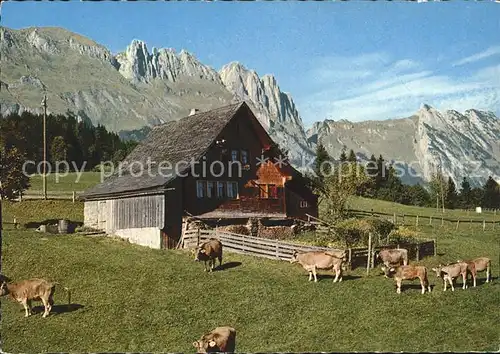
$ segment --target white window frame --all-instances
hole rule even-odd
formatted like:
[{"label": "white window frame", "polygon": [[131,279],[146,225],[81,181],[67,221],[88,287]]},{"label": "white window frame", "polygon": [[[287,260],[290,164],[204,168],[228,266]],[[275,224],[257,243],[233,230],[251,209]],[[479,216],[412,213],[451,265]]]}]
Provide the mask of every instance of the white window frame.
[{"label": "white window frame", "polygon": [[[248,150],[243,149],[245,150],[241,150],[240,154],[240,158],[242,163],[243,164],[245,165],[249,163],[249,154]],[[244,161],[243,157],[245,153],[246,161]]]},{"label": "white window frame", "polygon": [[[224,198],[224,189],[225,191],[224,182],[222,181],[217,181],[216,186],[216,197],[219,198]],[[222,196],[220,193],[220,186],[222,186]]]},{"label": "white window frame", "polygon": [[[235,149],[234,149],[232,150],[231,151],[231,161],[239,161],[240,153],[240,151]],[[236,157],[234,158],[233,154],[236,153]]]},{"label": "white window frame", "polygon": [[226,183],[226,194],[229,199],[237,199],[238,197],[238,183],[233,181],[230,181]]},{"label": "white window frame", "polygon": [[[215,183],[212,181],[207,181],[206,184],[206,194],[207,198],[214,198],[215,194]],[[211,186],[211,188],[208,187]]]},{"label": "white window frame", "polygon": [[197,181],[196,182],[196,194],[199,199],[204,198],[206,194],[206,182],[204,181],[199,180]]},{"label": "white window frame", "polygon": [[304,200],[301,200],[300,203],[300,208],[308,208],[309,206],[308,202]]}]

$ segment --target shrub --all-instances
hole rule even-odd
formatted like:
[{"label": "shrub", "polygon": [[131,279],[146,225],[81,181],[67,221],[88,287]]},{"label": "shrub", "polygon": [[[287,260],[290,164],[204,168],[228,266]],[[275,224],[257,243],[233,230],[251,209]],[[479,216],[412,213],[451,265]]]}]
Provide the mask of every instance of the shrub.
[{"label": "shrub", "polygon": [[389,235],[389,239],[391,243],[410,243],[415,242],[417,241],[419,237],[419,233],[406,227],[402,226],[401,226],[396,229],[392,230]]}]

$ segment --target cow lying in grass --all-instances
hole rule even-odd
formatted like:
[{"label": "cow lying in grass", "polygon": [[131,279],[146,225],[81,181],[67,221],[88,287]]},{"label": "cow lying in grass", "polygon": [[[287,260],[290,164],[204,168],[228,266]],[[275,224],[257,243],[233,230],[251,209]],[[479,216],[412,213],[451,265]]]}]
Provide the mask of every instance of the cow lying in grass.
[{"label": "cow lying in grass", "polygon": [[397,293],[400,294],[401,292],[402,280],[413,280],[419,278],[422,289],[422,294],[424,294],[426,289],[431,293],[431,288],[428,280],[427,273],[427,269],[425,266],[411,265],[402,265],[404,266],[392,267],[387,267],[383,266],[382,269],[387,277],[394,279],[397,285]]},{"label": "cow lying in grass", "polygon": [[222,264],[222,250],[223,252],[222,244],[220,241],[212,237],[211,239],[204,243],[195,250],[195,261],[204,261],[205,271],[207,271],[207,260],[209,263],[209,271],[211,272],[215,267],[216,259],[220,260],[219,261],[219,266],[223,265]]},{"label": "cow lying in grass", "polygon": [[[43,279],[30,279],[12,283],[3,282],[0,287],[0,296],[8,295],[13,299],[17,301],[23,305],[25,309],[25,317],[32,315],[31,306],[32,300],[38,301],[42,301],[45,309],[42,317],[48,317],[54,303],[53,297],[56,285],[60,285],[59,283],[53,282],[49,282]],[[69,288],[63,287],[68,293],[68,305],[70,304],[71,298],[71,294]]]},{"label": "cow lying in grass", "polygon": [[235,340],[236,336],[236,330],[231,327],[218,327],[206,334],[205,334],[197,341],[193,342],[193,346],[197,349],[197,353],[225,352],[230,353],[234,352],[236,344]]},{"label": "cow lying in grass", "polygon": [[450,264],[444,266],[440,265],[436,268],[431,269],[436,272],[436,277],[442,277],[444,285],[443,291],[447,291],[447,282],[449,282],[453,292],[454,291],[453,280],[461,275],[463,280],[463,285],[462,289],[466,290],[467,286],[466,282],[467,278],[467,272],[469,268],[466,262],[458,262]]},{"label": "cow lying in grass", "polygon": [[457,262],[464,262],[467,264],[468,268],[468,272],[470,272],[473,280],[473,286],[476,287],[476,282],[477,272],[481,272],[486,270],[486,283],[490,282],[491,276],[491,261],[489,258],[485,257],[481,257],[471,260],[464,260],[466,261],[457,260]]},{"label": "cow lying in grass", "polygon": [[300,253],[295,251],[292,256],[291,263],[300,263],[304,269],[309,272],[309,281],[311,281],[314,275],[314,281],[317,282],[316,270],[331,270],[336,274],[333,282],[342,281],[342,271],[344,266],[345,256],[345,252],[340,253],[323,251],[316,251]]}]

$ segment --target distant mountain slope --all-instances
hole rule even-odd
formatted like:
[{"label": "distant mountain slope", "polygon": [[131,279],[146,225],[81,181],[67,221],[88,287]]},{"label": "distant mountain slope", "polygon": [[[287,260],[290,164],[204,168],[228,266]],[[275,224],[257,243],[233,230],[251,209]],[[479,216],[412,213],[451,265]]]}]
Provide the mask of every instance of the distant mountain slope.
[{"label": "distant mountain slope", "polygon": [[[87,38],[60,28],[30,28],[15,30],[2,27],[0,34],[1,71],[0,76],[0,113],[19,112],[26,110],[41,112],[40,102],[44,91],[48,94],[48,112],[63,113],[69,110],[94,124],[100,123],[126,138],[142,138],[151,126],[186,116],[192,108],[207,110],[245,99],[273,139],[288,150],[293,163],[299,167],[313,158],[317,140],[321,140],[333,156],[338,157],[343,146],[358,152],[361,158],[368,159],[371,154],[381,154],[389,160],[402,161],[402,165],[427,179],[440,163],[444,172],[453,176],[457,184],[464,175],[472,176],[473,185],[483,183],[487,175],[500,176],[500,133],[499,120],[491,113],[470,109],[462,114],[454,111],[440,112],[426,105],[410,118],[355,123],[329,120],[315,123],[306,133],[298,110],[290,94],[281,91],[277,81],[271,74],[261,76],[237,62],[226,64],[219,72],[200,62],[191,54],[183,50],[178,53],[171,49],[148,49],[144,42],[134,39],[124,52],[114,55],[103,46]],[[406,175],[404,180],[413,184],[422,180]]]},{"label": "distant mountain slope", "polygon": [[181,118],[189,114],[191,108],[207,110],[245,99],[255,111],[260,120],[277,142],[289,148],[291,157],[300,159],[301,154],[310,155],[302,123],[291,97],[281,91],[273,76],[264,76],[261,80],[254,71],[252,76],[265,90],[259,95],[245,95],[246,90],[252,90],[249,86],[235,84],[243,80],[248,71],[238,64],[232,64],[242,69],[238,72],[223,69],[220,73],[201,63],[191,54],[183,50],[178,54],[172,49],[153,49],[151,54],[143,41],[133,40],[123,53],[113,56],[108,49],[84,37],[60,28],[29,28],[21,30],[1,29],[0,51],[2,62],[0,101],[2,114],[27,110],[40,112],[40,101],[45,88],[48,97],[49,111],[63,113],[67,111],[80,112],[89,117],[94,124],[100,123],[115,131],[138,129]]},{"label": "distant mountain slope", "polygon": [[425,104],[416,114],[408,118],[380,121],[369,121],[354,123],[343,120],[337,121],[327,120],[315,123],[313,127],[307,131],[308,139],[314,146],[318,141],[322,142],[330,153],[337,157],[343,146],[358,152],[361,159],[369,159],[371,154],[382,155],[388,160],[400,162],[401,167],[414,172],[412,176],[405,172],[403,179],[407,182],[413,183],[422,181],[417,176],[423,176],[423,180],[428,180],[433,172],[442,168],[443,173],[451,176],[459,187],[462,176],[472,176],[472,184],[480,185],[491,175],[498,179],[500,175],[500,121],[493,113],[470,109],[462,114],[452,110],[441,112]]}]

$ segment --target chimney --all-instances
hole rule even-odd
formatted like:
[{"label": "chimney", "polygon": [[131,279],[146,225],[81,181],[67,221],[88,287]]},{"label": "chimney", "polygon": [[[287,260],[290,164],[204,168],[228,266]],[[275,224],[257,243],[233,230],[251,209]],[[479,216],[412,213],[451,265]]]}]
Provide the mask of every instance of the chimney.
[{"label": "chimney", "polygon": [[192,108],[189,115],[190,116],[194,115],[200,112],[200,110],[196,108]]}]

